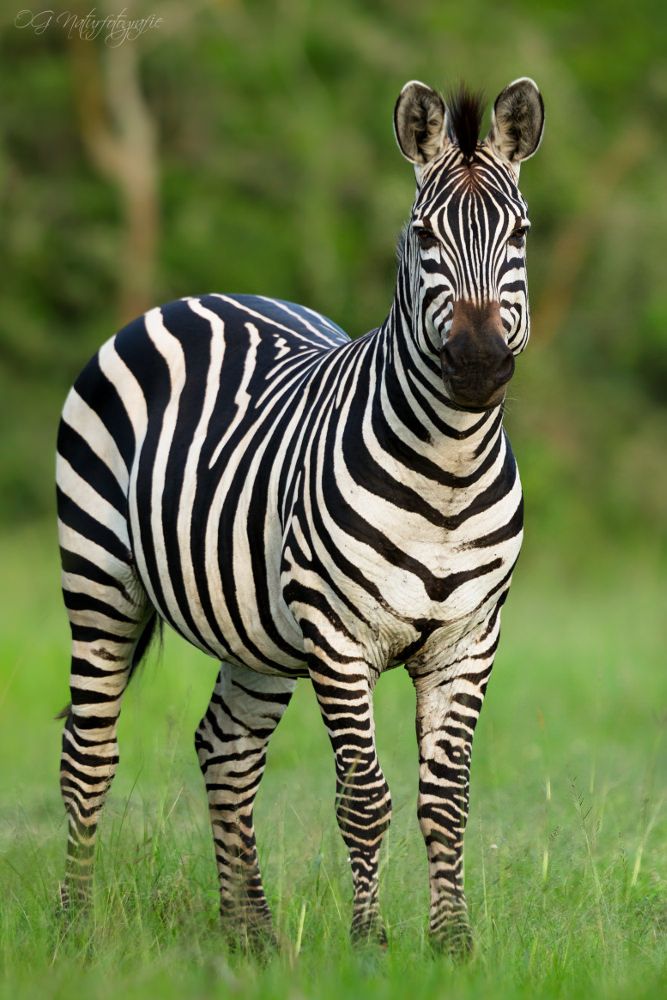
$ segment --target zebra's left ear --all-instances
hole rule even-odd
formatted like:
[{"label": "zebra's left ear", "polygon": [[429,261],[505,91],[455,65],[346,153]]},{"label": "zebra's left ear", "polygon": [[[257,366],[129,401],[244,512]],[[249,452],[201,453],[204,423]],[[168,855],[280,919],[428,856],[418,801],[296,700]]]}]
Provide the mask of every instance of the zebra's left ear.
[{"label": "zebra's left ear", "polygon": [[525,77],[511,82],[498,96],[494,104],[491,126],[487,140],[490,146],[509,163],[518,175],[520,163],[534,154],[539,146],[542,138],[544,126],[544,105],[539,89],[532,79]]}]

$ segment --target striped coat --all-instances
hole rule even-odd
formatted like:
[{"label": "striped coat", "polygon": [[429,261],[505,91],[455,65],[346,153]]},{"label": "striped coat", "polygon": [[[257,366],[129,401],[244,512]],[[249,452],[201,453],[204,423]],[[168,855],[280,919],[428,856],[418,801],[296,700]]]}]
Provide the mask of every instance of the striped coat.
[{"label": "striped coat", "polygon": [[431,934],[457,951],[471,944],[461,877],[472,737],[498,642],[501,610],[522,540],[522,499],[517,467],[502,424],[504,391],[529,332],[524,253],[527,209],[517,189],[518,163],[534,152],[542,133],[543,111],[536,85],[524,78],[505,89],[496,101],[491,134],[479,143],[479,102],[463,91],[448,106],[424,84],[408,83],[396,103],[395,126],[400,149],[415,165],[418,192],[401,252],[395,298],[383,326],[352,342],[332,321],[302,306],[258,296],[217,294],[174,301],[132,322],[106,343],[79,376],[66,402],[59,432],[57,474],[63,589],[73,637],[71,703],[65,724],[61,780],[70,826],[63,902],[70,907],[88,897],[97,819],[117,763],[116,726],[124,691],[159,619],[222,663],[213,697],[195,737],[208,792],[225,925],[254,941],[271,938],[271,919],[259,874],[252,811],[271,736],[300,676],[312,681],[336,760],[336,812],[351,860],[354,887],[353,936],[385,938],[377,898],[378,854],[392,805],[375,749],[371,691],[383,670],[405,663],[416,687],[420,769],[419,817],[431,866]]}]

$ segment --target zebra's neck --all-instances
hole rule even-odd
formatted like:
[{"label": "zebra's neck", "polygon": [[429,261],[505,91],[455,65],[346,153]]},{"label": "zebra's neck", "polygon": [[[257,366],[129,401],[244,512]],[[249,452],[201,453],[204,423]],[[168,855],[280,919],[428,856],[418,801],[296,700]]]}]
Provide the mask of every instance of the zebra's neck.
[{"label": "zebra's neck", "polygon": [[375,341],[375,379],[372,383],[374,423],[386,446],[413,448],[444,469],[449,469],[461,478],[474,473],[503,435],[503,405],[481,412],[459,408],[448,399],[444,388],[438,355],[419,332],[414,315],[409,261],[405,253],[399,269],[395,294],[389,314],[380,328],[371,336]]}]

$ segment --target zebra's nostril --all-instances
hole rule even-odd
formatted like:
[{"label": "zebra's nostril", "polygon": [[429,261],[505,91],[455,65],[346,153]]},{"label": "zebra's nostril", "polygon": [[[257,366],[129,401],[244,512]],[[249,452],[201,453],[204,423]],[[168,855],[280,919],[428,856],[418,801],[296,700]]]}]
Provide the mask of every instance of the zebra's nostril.
[{"label": "zebra's nostril", "polygon": [[498,386],[502,385],[510,380],[514,372],[515,366],[515,362],[514,355],[509,351],[506,356],[502,359],[497,368],[495,374],[495,380]]},{"label": "zebra's nostril", "polygon": [[441,360],[444,373],[451,376],[455,371],[456,367],[456,363],[453,351],[450,343],[447,341],[443,346],[441,353]]}]

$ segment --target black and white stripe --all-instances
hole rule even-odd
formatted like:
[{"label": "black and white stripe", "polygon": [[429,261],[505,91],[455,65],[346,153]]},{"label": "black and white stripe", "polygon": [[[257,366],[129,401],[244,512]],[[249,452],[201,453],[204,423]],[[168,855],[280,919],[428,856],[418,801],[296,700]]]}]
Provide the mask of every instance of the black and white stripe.
[{"label": "black and white stripe", "polygon": [[[383,326],[353,342],[331,321],[303,306],[258,296],[216,294],[180,300],[145,313],[105,344],[80,375],[65,402],[58,440],[57,483],[64,594],[72,631],[71,705],[63,737],[62,790],[70,822],[64,901],[87,899],[97,820],[118,760],[116,730],[122,695],[159,619],[222,663],[211,703],[196,733],[197,752],[207,787],[221,887],[222,914],[233,931],[270,933],[271,919],[259,875],[252,816],[270,736],[286,708],[298,677],[311,677],[336,758],[338,821],[351,858],[354,886],[353,935],[384,937],[377,901],[378,854],[392,804],[375,748],[371,692],[381,672],[404,662],[416,686],[420,763],[419,817],[430,861],[432,934],[458,948],[470,943],[461,873],[471,742],[499,638],[500,612],[522,540],[522,494],[516,466],[502,423],[503,371],[529,338],[523,242],[527,209],[517,189],[518,159],[503,151],[508,129],[524,128],[523,159],[539,142],[542,121],[525,113],[537,90],[523,79],[500,94],[489,139],[478,142],[465,99],[447,109],[436,92],[413,82],[403,89],[396,108],[396,132],[402,150],[414,162],[419,186],[401,253],[394,302]],[[523,114],[508,119],[508,105],[517,105]]]}]

